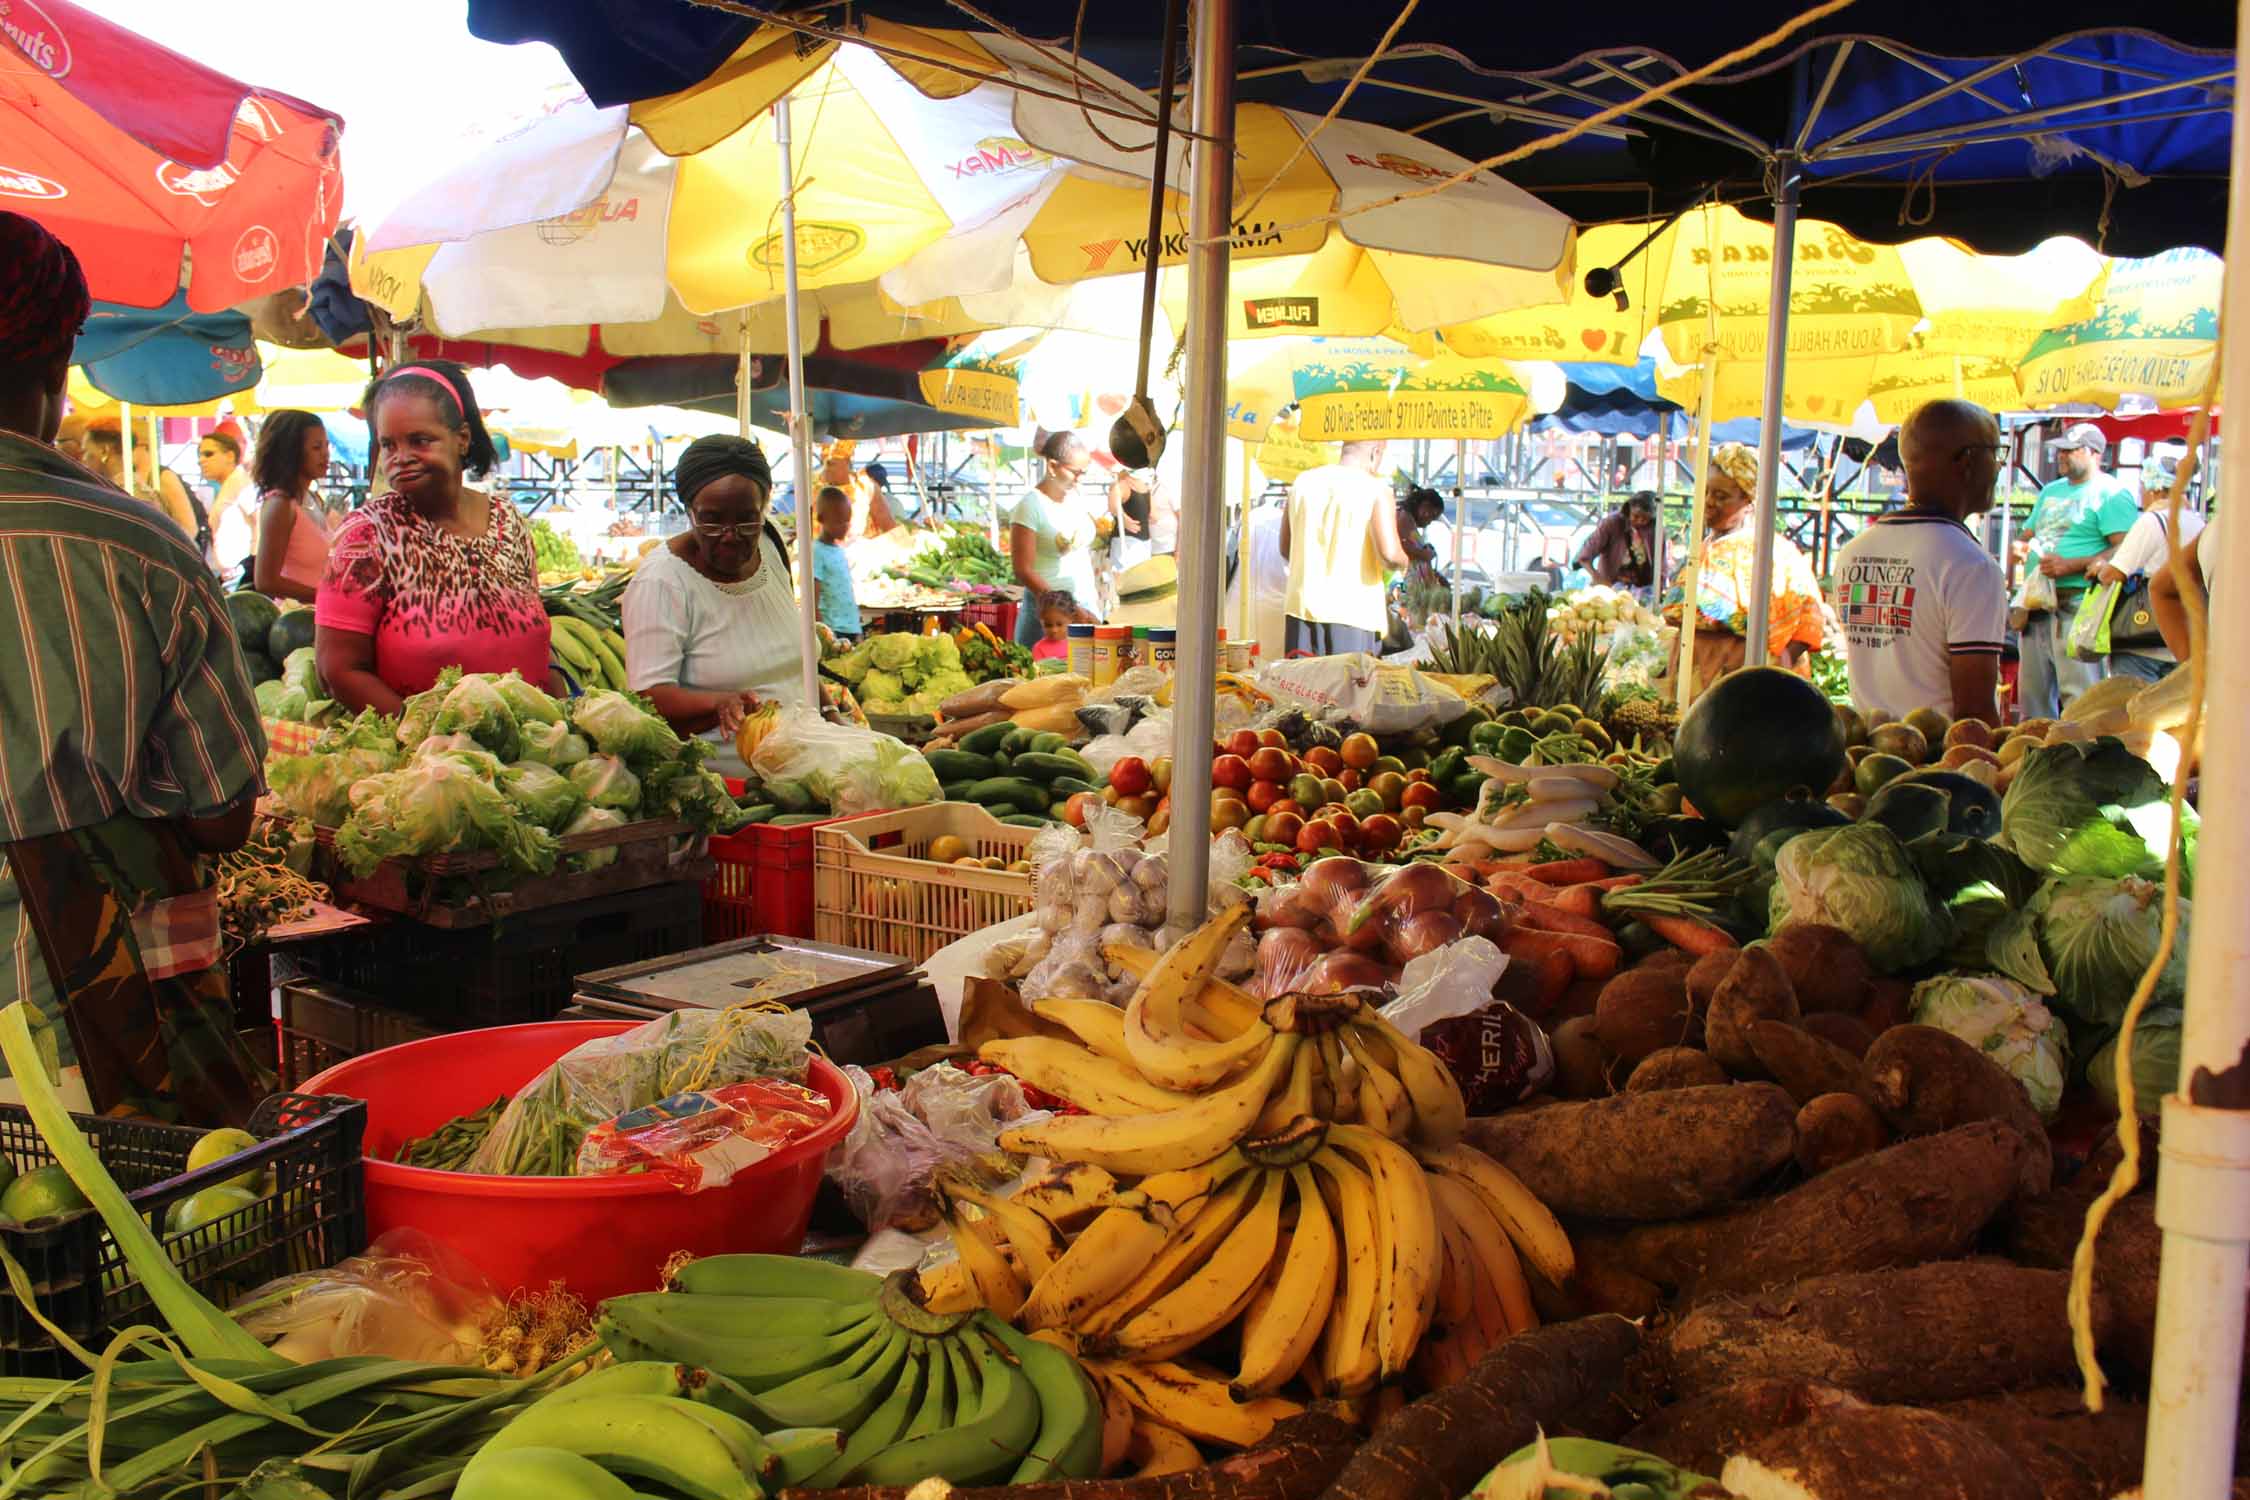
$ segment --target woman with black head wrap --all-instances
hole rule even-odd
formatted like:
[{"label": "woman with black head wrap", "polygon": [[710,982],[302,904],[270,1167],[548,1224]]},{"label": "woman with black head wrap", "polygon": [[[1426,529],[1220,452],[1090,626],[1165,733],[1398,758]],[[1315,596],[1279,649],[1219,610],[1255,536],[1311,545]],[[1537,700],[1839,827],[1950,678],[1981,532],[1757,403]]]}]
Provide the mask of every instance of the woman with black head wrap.
[{"label": "woman with black head wrap", "polygon": [[648,697],[663,717],[680,733],[706,735],[719,743],[711,763],[726,774],[742,774],[730,742],[744,712],[767,700],[802,701],[800,622],[785,548],[766,518],[771,495],[770,466],[757,442],[735,436],[706,436],[689,445],[675,465],[675,487],[689,515],[689,528],[646,555],[621,600],[629,686]]}]

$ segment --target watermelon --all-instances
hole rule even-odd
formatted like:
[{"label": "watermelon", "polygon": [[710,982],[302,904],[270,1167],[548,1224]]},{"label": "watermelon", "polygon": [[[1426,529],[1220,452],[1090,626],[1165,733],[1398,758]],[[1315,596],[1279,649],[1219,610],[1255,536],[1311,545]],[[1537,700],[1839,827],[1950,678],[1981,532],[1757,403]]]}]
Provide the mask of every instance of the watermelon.
[{"label": "watermelon", "polygon": [[279,679],[281,675],[280,667],[262,651],[245,651],[242,656],[251,681],[255,684]]},{"label": "watermelon", "polygon": [[1885,787],[1907,784],[1934,788],[1946,794],[1949,800],[1946,830],[1951,833],[1976,838],[1995,838],[2002,832],[2002,800],[1996,791],[1961,773],[1936,769],[1924,769],[1907,773]]},{"label": "watermelon", "polygon": [[314,645],[314,611],[309,608],[281,609],[269,632],[265,646],[266,654],[277,662],[285,662],[293,651]]},{"label": "watermelon", "polygon": [[253,590],[240,590],[227,595],[225,603],[240,648],[246,653],[269,654],[268,638],[279,615],[278,608],[271,599]]},{"label": "watermelon", "polygon": [[1752,667],[1729,673],[1706,690],[1685,715],[1674,738],[1673,755],[1682,792],[1700,813],[1732,827],[1768,803],[1794,794],[1817,802],[1846,764],[1842,732],[1827,700],[1808,680],[1776,667]]},{"label": "watermelon", "polygon": [[1774,831],[1786,828],[1800,831],[1843,825],[1851,820],[1825,802],[1801,796],[1789,796],[1759,806],[1737,825],[1729,851],[1733,858],[1748,861],[1761,840]]}]

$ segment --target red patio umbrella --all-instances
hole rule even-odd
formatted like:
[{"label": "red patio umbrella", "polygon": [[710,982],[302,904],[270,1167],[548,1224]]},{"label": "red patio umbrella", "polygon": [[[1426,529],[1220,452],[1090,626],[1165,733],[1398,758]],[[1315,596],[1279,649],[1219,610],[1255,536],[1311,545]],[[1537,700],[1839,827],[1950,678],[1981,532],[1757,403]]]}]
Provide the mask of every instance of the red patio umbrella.
[{"label": "red patio umbrella", "polygon": [[336,225],[342,197],[338,117],[289,96],[244,85],[64,0],[7,0],[0,4],[0,206],[39,220],[77,252],[96,299],[142,307],[162,307],[185,284],[189,308],[214,312],[311,279],[319,272],[324,242]]}]

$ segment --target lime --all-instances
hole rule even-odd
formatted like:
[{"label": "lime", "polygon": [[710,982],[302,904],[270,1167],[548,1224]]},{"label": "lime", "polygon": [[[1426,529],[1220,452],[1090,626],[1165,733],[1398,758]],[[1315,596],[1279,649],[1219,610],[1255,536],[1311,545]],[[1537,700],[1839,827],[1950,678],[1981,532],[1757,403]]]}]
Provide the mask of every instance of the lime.
[{"label": "lime", "polygon": [[4,1156],[0,1156],[0,1195],[4,1195],[6,1188],[15,1181],[18,1174],[14,1163]]},{"label": "lime", "polygon": [[221,1185],[207,1188],[174,1203],[166,1216],[166,1234],[168,1238],[190,1233],[229,1215],[254,1206],[260,1201],[257,1195],[238,1186]]},{"label": "lime", "polygon": [[81,1211],[91,1206],[63,1167],[51,1165],[17,1176],[0,1195],[0,1214],[20,1224]]},{"label": "lime", "polygon": [[[211,1166],[259,1145],[257,1138],[238,1128],[219,1128],[204,1134],[190,1151],[185,1169],[190,1172]],[[238,1187],[254,1195],[263,1193],[269,1185],[264,1170],[254,1169],[225,1180],[224,1186]]]}]

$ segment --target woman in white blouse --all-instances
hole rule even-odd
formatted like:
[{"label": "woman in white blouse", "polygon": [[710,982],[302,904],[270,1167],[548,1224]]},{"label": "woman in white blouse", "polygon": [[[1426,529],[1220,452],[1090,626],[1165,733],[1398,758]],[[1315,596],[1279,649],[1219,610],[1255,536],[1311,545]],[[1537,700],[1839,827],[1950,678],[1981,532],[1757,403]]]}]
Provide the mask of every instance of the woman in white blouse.
[{"label": "woman in white blouse", "polygon": [[770,467],[759,445],[747,439],[712,435],[690,444],[675,466],[675,486],[689,514],[690,528],[648,553],[621,599],[629,687],[647,697],[675,730],[719,742],[710,764],[724,774],[743,774],[731,742],[744,712],[768,700],[801,701],[800,630],[786,550],[766,519],[771,491]]}]

